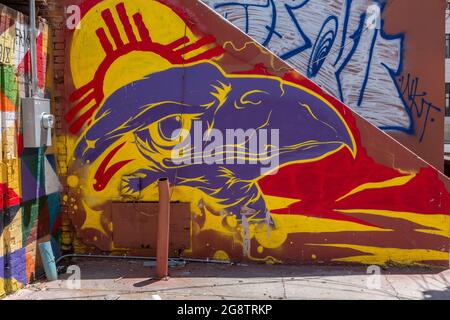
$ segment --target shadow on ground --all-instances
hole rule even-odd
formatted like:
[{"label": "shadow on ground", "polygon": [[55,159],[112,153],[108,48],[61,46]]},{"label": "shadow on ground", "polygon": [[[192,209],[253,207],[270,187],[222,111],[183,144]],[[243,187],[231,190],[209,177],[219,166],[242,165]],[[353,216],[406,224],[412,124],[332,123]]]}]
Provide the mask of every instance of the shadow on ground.
[{"label": "shadow on ground", "polygon": [[[368,266],[354,265],[291,265],[248,264],[187,262],[184,266],[180,266],[169,268],[172,277],[181,277],[188,275],[191,277],[234,277],[238,276],[242,278],[274,277],[319,276],[344,276],[365,275],[372,274]],[[77,265],[84,268],[83,279],[89,279],[121,278],[153,277],[156,268],[145,266],[149,262],[144,260],[76,258],[63,260],[59,265],[63,266],[63,272],[69,265]],[[440,268],[412,267],[386,267],[380,269],[381,274],[398,275],[439,275],[444,269]],[[196,272],[201,266],[201,273]]]},{"label": "shadow on ground", "polygon": [[444,291],[434,290],[424,291],[423,294],[425,300],[450,300],[450,287],[447,287]]},{"label": "shadow on ground", "polygon": [[204,299],[243,299],[248,300],[259,299],[300,299],[311,300],[320,299],[357,300],[450,299],[450,270],[446,271],[435,269],[413,268],[396,268],[380,269],[380,274],[372,274],[365,266],[298,266],[276,265],[244,265],[189,263],[183,266],[177,266],[169,269],[169,277],[167,281],[155,279],[155,267],[148,267],[148,261],[136,260],[95,259],[78,258],[64,261],[65,266],[74,266],[78,267],[80,277],[79,286],[74,289],[76,274],[61,272],[58,281],[49,282],[41,281],[20,291],[7,299],[24,299],[28,300],[45,299],[72,299],[107,300],[128,299],[152,300],[154,296],[163,299],[177,300]]}]

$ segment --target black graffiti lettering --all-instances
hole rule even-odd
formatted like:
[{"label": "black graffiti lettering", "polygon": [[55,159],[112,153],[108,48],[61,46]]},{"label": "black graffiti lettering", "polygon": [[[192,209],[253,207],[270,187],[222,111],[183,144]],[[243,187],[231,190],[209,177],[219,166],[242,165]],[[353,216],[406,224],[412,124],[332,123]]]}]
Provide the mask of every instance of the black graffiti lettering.
[{"label": "black graffiti lettering", "polygon": [[5,62],[6,64],[10,64],[11,63],[10,59],[10,56],[11,48],[7,47],[5,47]]},{"label": "black graffiti lettering", "polygon": [[15,43],[16,46],[20,47],[22,44],[22,35],[20,29],[16,28]]},{"label": "black graffiti lettering", "polygon": [[24,28],[23,30],[16,28],[15,45],[18,47],[24,47],[29,48],[31,43],[29,31],[28,33]]},{"label": "black graffiti lettering", "polygon": [[417,77],[413,78],[409,73],[406,77],[404,75],[400,80],[401,94],[407,105],[409,109],[411,115],[418,119],[422,119],[423,123],[420,134],[420,142],[422,142],[424,138],[427,128],[429,124],[435,121],[435,118],[433,118],[433,112],[441,113],[443,109],[439,107],[430,102],[426,99],[428,95],[427,92],[419,92],[419,85],[420,79]]},{"label": "black graffiti lettering", "polygon": [[6,47],[4,44],[0,44],[0,63],[9,64],[11,63],[11,56],[10,58],[11,53],[11,49],[10,47]]}]

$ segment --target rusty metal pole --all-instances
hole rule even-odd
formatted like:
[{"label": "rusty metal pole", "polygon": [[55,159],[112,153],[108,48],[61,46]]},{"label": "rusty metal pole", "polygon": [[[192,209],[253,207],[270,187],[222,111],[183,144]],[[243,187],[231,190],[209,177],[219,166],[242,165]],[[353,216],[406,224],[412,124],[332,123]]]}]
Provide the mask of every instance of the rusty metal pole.
[{"label": "rusty metal pole", "polygon": [[163,178],[158,181],[159,197],[158,227],[157,234],[157,258],[156,275],[159,279],[163,279],[168,277],[168,269],[169,247],[169,233],[170,211],[170,190],[169,181],[167,178]]}]

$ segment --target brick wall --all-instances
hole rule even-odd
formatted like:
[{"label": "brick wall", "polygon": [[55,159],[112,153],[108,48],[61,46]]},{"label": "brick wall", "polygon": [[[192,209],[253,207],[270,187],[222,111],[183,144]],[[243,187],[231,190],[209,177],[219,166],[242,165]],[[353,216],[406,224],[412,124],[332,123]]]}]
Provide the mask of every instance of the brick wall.
[{"label": "brick wall", "polygon": [[[56,117],[55,144],[54,150],[57,155],[58,172],[64,189],[63,193],[66,197],[68,193],[65,183],[67,176],[68,165],[67,148],[67,144],[63,117],[68,107],[68,102],[65,88],[64,75],[66,67],[66,21],[64,1],[54,0],[49,0],[47,6],[40,10],[40,14],[46,19],[51,26],[52,32],[52,58],[50,62],[53,73],[53,79],[52,101],[53,111]],[[66,202],[62,201],[61,207],[62,211],[61,240],[61,249],[64,251],[71,251],[73,239],[72,232],[73,229],[68,214],[68,210]]]},{"label": "brick wall", "polygon": [[[30,96],[30,41],[28,28],[28,16],[0,4],[0,126],[1,130],[0,177],[0,189],[2,196],[0,200],[0,296],[16,290],[34,279],[37,273],[41,272],[38,246],[38,242],[50,240],[55,244],[55,254],[58,250],[60,217],[59,200],[60,189],[56,171],[56,163],[53,149],[22,149],[21,98]],[[56,83],[53,79],[54,70],[48,60],[52,58],[51,41],[52,33],[47,22],[43,19],[38,19],[39,28],[37,42],[38,96],[52,98],[52,106],[55,110],[56,101],[53,95]]]},{"label": "brick wall", "polygon": [[0,267],[2,271],[0,275],[0,294],[17,289],[18,285],[13,273],[24,275],[25,264],[19,266],[13,254],[23,248],[21,229],[21,210],[18,206],[20,194],[20,165],[18,151],[19,122],[20,98],[30,93],[26,90],[28,82],[24,73],[20,72],[21,59],[25,50],[27,37],[24,31],[20,26],[26,24],[26,16],[1,5],[0,10],[1,14],[0,45],[1,49],[0,70],[1,99],[0,103],[1,115],[1,133],[2,143],[0,183],[3,195],[2,204],[0,208],[2,221],[0,251]]}]

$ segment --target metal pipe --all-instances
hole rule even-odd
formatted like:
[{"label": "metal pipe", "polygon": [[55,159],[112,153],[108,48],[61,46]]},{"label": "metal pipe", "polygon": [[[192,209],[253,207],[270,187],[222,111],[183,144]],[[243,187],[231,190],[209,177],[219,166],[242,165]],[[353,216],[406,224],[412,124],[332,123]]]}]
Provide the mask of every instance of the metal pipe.
[{"label": "metal pipe", "polygon": [[126,256],[122,256],[102,255],[80,254],[68,254],[60,257],[56,260],[57,265],[60,261],[61,261],[68,258],[83,258],[104,259],[108,259],[127,260],[156,260],[156,257]]},{"label": "metal pipe", "polygon": [[35,0],[29,0],[29,12],[30,10],[29,16],[30,38],[30,49],[31,71],[31,86],[32,84],[31,93],[32,97],[37,96],[37,90],[38,86],[37,84],[38,80],[37,75],[37,54],[36,41],[37,37],[36,20],[36,11]]},{"label": "metal pipe", "polygon": [[168,178],[162,178],[158,180],[159,198],[158,224],[157,237],[157,257],[156,276],[161,279],[164,279],[168,277],[168,266],[169,250],[169,246],[170,202],[170,189],[169,182]]},{"label": "metal pipe", "polygon": [[[101,255],[79,254],[68,254],[58,258],[56,261],[56,265],[63,260],[69,258],[85,258],[90,259],[88,258],[99,259],[107,259],[128,260],[142,260],[153,261],[157,260],[157,257],[132,256],[121,256]],[[176,258],[169,258],[168,260],[184,262],[198,263],[215,264],[225,264],[230,265],[234,262],[218,260],[202,259],[177,258]],[[236,265],[241,266],[247,266],[244,264],[236,263]]]},{"label": "metal pipe", "polygon": [[[57,266],[62,260],[70,258],[105,259],[130,260],[139,260],[156,261],[156,257],[131,256],[120,256],[102,255],[80,254],[68,254],[58,258],[55,262]],[[246,267],[246,264],[234,263],[230,261],[215,260],[205,259],[207,260],[199,259],[195,259],[173,258],[169,258],[169,260],[173,261],[186,262],[197,263],[214,264],[218,264],[231,265],[233,264],[237,266],[242,266]],[[35,280],[41,279],[46,276],[44,272],[35,278]]]}]

